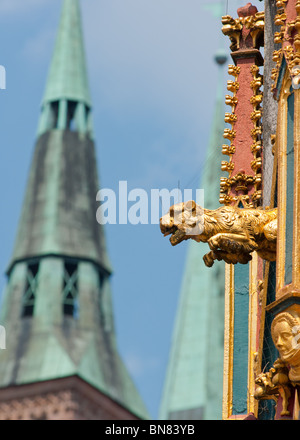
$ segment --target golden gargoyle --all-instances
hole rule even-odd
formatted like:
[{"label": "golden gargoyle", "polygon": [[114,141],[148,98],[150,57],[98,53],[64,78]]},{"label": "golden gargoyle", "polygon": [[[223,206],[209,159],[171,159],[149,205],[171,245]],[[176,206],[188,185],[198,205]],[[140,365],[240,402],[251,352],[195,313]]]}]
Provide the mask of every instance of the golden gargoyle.
[{"label": "golden gargoyle", "polygon": [[235,264],[238,263],[246,264],[252,259],[251,252],[256,251],[261,258],[270,261],[276,261],[277,215],[277,209],[249,208],[239,208],[231,206],[226,206],[213,210],[204,209],[193,201],[188,201],[171,206],[168,213],[160,219],[160,228],[164,236],[171,235],[170,242],[174,246],[187,239],[192,239],[198,242],[203,242],[208,243],[211,251],[202,257],[207,267],[211,267],[214,263],[214,260],[223,260],[227,263]]}]

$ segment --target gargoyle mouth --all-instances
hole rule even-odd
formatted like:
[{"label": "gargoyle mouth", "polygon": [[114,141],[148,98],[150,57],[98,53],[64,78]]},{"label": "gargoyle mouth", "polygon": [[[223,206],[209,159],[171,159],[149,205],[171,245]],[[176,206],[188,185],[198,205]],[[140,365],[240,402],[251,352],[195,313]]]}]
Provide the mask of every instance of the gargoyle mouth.
[{"label": "gargoyle mouth", "polygon": [[176,229],[177,229],[175,225],[169,228],[165,227],[166,226],[161,226],[161,232],[163,233],[164,237],[165,237],[171,234],[175,233]]},{"label": "gargoyle mouth", "polygon": [[165,227],[161,227],[161,230],[164,236],[164,237],[170,235],[171,235],[170,239],[170,243],[174,246],[178,244],[185,239],[185,232],[180,230],[174,225],[168,229]]}]

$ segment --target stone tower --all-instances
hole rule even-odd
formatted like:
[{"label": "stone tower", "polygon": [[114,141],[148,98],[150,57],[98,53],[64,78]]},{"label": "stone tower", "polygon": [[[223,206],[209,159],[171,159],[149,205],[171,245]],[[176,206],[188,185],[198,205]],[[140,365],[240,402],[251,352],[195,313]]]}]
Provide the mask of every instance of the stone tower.
[{"label": "stone tower", "polygon": [[142,401],[118,353],[115,337],[110,287],[111,270],[106,251],[104,232],[96,220],[96,194],[99,189],[91,113],[91,101],[88,84],[79,5],[78,0],[64,0],[62,14],[53,57],[42,105],[35,148],[15,245],[7,271],[7,286],[3,299],[0,321],[6,330],[6,349],[0,351],[0,419],[135,419],[148,417]]},{"label": "stone tower", "polygon": [[[224,280],[225,275],[223,262],[215,265],[211,268],[205,266],[202,258],[204,254],[203,247],[191,239],[188,244],[188,249],[181,289],[169,360],[162,398],[160,412],[160,419],[180,420],[221,419],[222,415],[223,352],[224,316]],[[204,203],[206,209],[215,209],[219,207],[220,184],[221,171],[218,165],[222,159],[221,146],[223,141],[224,117],[224,98],[223,91],[224,77],[223,66],[227,58],[223,51],[219,51],[215,57],[218,68],[218,80],[215,110],[209,143],[200,186],[204,191]]]}]

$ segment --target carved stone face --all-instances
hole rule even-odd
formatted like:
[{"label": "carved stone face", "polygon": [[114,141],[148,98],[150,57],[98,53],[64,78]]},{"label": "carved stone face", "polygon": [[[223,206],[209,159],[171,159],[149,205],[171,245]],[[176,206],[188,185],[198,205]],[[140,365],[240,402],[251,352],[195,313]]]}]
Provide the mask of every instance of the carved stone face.
[{"label": "carved stone face", "polygon": [[293,334],[289,324],[285,321],[280,321],[274,326],[273,337],[274,343],[279,352],[280,356],[283,361],[289,361],[295,354],[295,350],[293,346],[293,342],[295,337]]},{"label": "carved stone face", "polygon": [[298,320],[293,317],[288,313],[280,313],[274,320],[272,326],[272,337],[275,345],[279,352],[281,358],[284,362],[288,362],[290,365],[299,364],[300,360],[300,337],[299,332],[300,328]]},{"label": "carved stone face", "polygon": [[291,72],[292,78],[292,85],[294,89],[299,89],[300,87],[300,66],[298,65],[297,65],[293,67]]}]

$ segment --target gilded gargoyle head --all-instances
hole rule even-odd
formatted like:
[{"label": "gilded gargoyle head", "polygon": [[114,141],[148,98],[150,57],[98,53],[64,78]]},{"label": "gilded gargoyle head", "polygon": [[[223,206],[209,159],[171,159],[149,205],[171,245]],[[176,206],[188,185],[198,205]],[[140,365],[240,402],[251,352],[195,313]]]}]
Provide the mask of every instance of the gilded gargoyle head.
[{"label": "gilded gargoyle head", "polygon": [[204,210],[192,200],[191,201],[179,203],[175,205],[171,206],[168,213],[163,216],[160,220],[160,228],[162,233],[166,236],[171,235],[170,239],[170,243],[174,246],[182,242],[183,241],[198,235],[202,233],[203,229],[203,214]]}]

